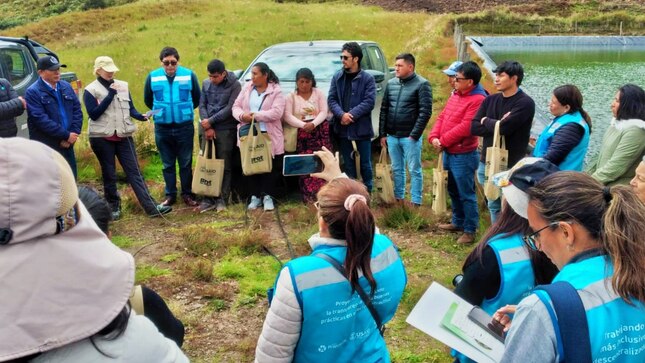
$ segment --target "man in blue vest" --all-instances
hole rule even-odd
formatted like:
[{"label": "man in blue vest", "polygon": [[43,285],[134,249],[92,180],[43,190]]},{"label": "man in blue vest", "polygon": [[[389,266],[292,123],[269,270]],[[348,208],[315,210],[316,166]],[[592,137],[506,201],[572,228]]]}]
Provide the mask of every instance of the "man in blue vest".
[{"label": "man in blue vest", "polygon": [[76,179],[77,175],[76,159],[73,147],[81,132],[83,117],[80,102],[72,87],[68,82],[60,80],[60,67],[67,67],[60,63],[55,56],[45,56],[38,59],[37,64],[37,71],[40,78],[28,88],[25,94],[25,99],[27,104],[28,124],[30,139],[44,143],[61,154],[68,161]]},{"label": "man in blue vest", "polygon": [[194,72],[179,65],[179,53],[174,47],[166,47],[161,50],[159,58],[162,66],[148,74],[144,88],[144,101],[147,107],[154,111],[155,139],[163,165],[163,175],[165,183],[165,192],[166,198],[160,205],[169,206],[175,204],[177,196],[176,175],[176,164],[178,164],[182,198],[185,204],[191,207],[197,207],[197,203],[192,192],[192,159],[194,132],[194,109],[199,106],[200,90],[198,79]]}]

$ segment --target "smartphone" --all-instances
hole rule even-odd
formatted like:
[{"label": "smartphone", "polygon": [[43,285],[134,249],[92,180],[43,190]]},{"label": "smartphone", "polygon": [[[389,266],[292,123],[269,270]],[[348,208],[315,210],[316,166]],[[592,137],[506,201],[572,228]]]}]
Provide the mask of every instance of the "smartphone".
[{"label": "smartphone", "polygon": [[468,314],[468,318],[476,324],[488,332],[503,343],[504,341],[504,325],[495,320],[483,310],[479,307],[475,306],[470,311]]},{"label": "smartphone", "polygon": [[308,175],[313,173],[317,173],[322,171],[324,167],[320,158],[312,154],[307,154],[303,155],[288,155],[284,156],[283,169],[283,176]]}]

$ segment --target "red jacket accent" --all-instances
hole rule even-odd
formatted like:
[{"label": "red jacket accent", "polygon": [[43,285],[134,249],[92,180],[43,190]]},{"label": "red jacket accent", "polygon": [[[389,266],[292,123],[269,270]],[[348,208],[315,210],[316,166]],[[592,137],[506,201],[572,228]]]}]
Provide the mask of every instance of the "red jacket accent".
[{"label": "red jacket accent", "polygon": [[450,96],[445,107],[437,119],[428,138],[429,143],[434,139],[438,138],[445,151],[452,154],[460,154],[474,151],[478,146],[478,137],[472,135],[470,129],[472,120],[486,96],[485,92],[480,84],[471,90],[463,94],[455,92]]}]

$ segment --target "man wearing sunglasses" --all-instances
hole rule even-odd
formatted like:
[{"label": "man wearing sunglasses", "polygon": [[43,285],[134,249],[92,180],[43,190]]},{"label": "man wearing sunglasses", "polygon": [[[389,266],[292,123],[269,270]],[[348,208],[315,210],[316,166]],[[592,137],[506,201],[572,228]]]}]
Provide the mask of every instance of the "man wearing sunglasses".
[{"label": "man wearing sunglasses", "polygon": [[328,98],[328,105],[334,117],[331,122],[335,136],[339,139],[340,152],[343,159],[347,175],[353,178],[357,178],[357,173],[355,160],[352,156],[355,146],[360,156],[360,172],[363,182],[371,193],[373,182],[373,175],[371,161],[371,140],[375,134],[372,126],[371,113],[374,107],[376,98],[376,84],[373,76],[362,70],[360,65],[363,55],[360,45],[355,42],[348,42],[343,45],[340,58],[344,68],[338,72],[332,77]]},{"label": "man wearing sunglasses", "polygon": [[428,139],[432,146],[439,152],[443,152],[443,162],[444,168],[448,172],[448,193],[451,199],[452,213],[451,223],[437,225],[440,229],[452,232],[464,232],[456,241],[461,244],[470,244],[474,242],[475,233],[479,223],[479,218],[474,179],[479,162],[478,139],[470,133],[470,127],[471,121],[486,96],[486,92],[479,83],[481,76],[481,70],[475,62],[469,61],[457,67],[454,86],[455,90],[448,100],[444,109],[438,117]]},{"label": "man wearing sunglasses", "polygon": [[152,71],[148,76],[144,88],[144,99],[146,106],[154,111],[155,140],[162,162],[166,198],[160,205],[169,206],[175,204],[177,196],[176,175],[176,164],[178,164],[182,199],[187,206],[194,207],[198,205],[192,192],[192,159],[194,132],[194,109],[199,106],[200,94],[200,87],[197,77],[194,72],[179,65],[179,53],[174,47],[166,47],[161,50],[159,58],[161,62],[161,67]]}]

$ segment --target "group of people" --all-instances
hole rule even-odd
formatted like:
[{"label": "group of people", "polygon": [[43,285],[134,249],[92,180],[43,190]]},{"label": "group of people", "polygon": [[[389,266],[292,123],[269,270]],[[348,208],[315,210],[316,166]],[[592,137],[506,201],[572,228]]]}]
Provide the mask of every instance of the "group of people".
[{"label": "group of people", "polygon": [[[370,207],[371,173],[371,113],[375,100],[375,79],[360,69],[362,53],[357,43],[346,43],[342,50],[343,69],[335,75],[327,100],[315,87],[315,77],[306,67],[297,72],[297,89],[286,98],[281,92],[278,78],[264,62],[253,65],[251,80],[243,87],[218,59],[208,63],[209,78],[199,87],[195,73],[179,65],[179,55],[174,48],[164,48],[160,54],[161,68],[149,73],[144,90],[145,104],[153,111],[142,115],[133,106],[127,83],[113,78],[118,69],[110,57],[97,57],[94,67],[97,79],[86,88],[83,98],[89,117],[90,145],[101,163],[106,197],[112,219],[118,218],[120,201],[114,176],[114,158],[118,158],[145,212],[152,216],[168,213],[177,199],[176,167],[178,163],[183,203],[201,210],[225,208],[231,180],[230,168],[240,125],[255,122],[272,138],[273,171],[253,176],[249,209],[272,209],[284,152],[282,121],[298,129],[297,152],[314,152],[326,166],[322,172],[301,180],[304,198],[315,202],[319,232],[308,239],[313,253],[290,261],[281,270],[269,295],[270,306],[256,349],[256,361],[390,361],[384,338],[384,325],[394,316],[408,280],[396,244],[378,230]],[[483,152],[492,144],[496,123],[507,142],[509,171],[491,176],[505,198],[487,201],[493,224],[466,260],[455,292],[495,317],[508,330],[503,361],[643,361],[642,330],[645,325],[645,245],[642,241],[645,212],[645,92],[636,85],[621,86],[612,105],[614,117],[599,156],[588,175],[581,172],[592,123],[582,106],[581,92],[572,84],[555,88],[549,107],[556,119],[539,135],[530,158],[526,158],[535,103],[519,88],[524,74],[520,63],[509,61],[496,67],[495,87],[500,92],[490,96],[480,84],[481,71],[475,62],[455,63],[445,71],[454,88],[427,141],[442,153],[452,205],[452,222],[438,227],[451,231],[464,231],[458,242],[472,244],[479,221],[474,182],[483,182],[486,157],[478,150],[478,136],[483,137]],[[14,115],[27,108],[31,137],[41,143],[17,138],[0,138],[0,165],[16,172],[1,174],[0,274],[7,294],[1,294],[4,339],[0,344],[0,361],[99,361],[103,360],[187,362],[179,347],[183,338],[181,323],[166,315],[167,329],[131,312],[134,274],[133,258],[110,243],[105,228],[99,228],[76,191],[73,147],[80,133],[80,102],[60,78],[59,61],[52,56],[38,60],[39,80],[27,92],[25,100],[13,101]],[[429,83],[414,72],[415,58],[406,52],[396,57],[396,78],[388,81],[377,135],[392,156],[396,199],[405,199],[405,166],[410,170],[412,204],[422,204],[421,137],[431,113],[432,96]],[[194,109],[200,107],[199,141],[216,140],[217,154],[227,162],[222,197],[198,201],[190,190]],[[154,116],[156,140],[164,167],[165,199],[159,204],[149,195],[137,163],[132,141],[133,118],[143,121]],[[339,157],[330,151],[330,133],[336,135],[346,173],[341,173]],[[456,359],[467,362],[469,358],[454,350]],[[359,169],[363,183],[354,180]]]}]

